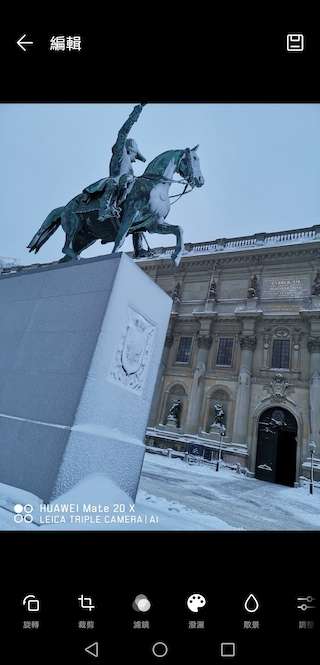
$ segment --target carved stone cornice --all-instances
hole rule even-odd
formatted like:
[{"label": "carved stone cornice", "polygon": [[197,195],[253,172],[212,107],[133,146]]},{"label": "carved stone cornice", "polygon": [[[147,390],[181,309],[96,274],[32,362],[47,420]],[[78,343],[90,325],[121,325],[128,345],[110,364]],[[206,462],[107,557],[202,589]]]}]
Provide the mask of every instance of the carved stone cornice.
[{"label": "carved stone cornice", "polygon": [[320,335],[319,337],[315,337],[309,338],[308,343],[307,341],[307,346],[310,353],[320,353]]},{"label": "carved stone cornice", "polygon": [[294,248],[290,247],[286,250],[277,246],[264,252],[259,247],[259,255],[253,253],[257,251],[257,248],[248,249],[244,252],[243,250],[222,253],[214,253],[206,255],[193,256],[189,258],[188,255],[183,256],[178,269],[172,265],[170,257],[159,259],[155,258],[154,261],[158,268],[158,274],[177,274],[177,272],[187,272],[191,271],[195,268],[202,270],[209,269],[212,265],[214,259],[217,270],[225,266],[230,265],[246,266],[281,263],[289,259],[301,259],[302,262],[308,259],[316,259],[320,257],[320,251],[319,247],[306,247],[306,245],[299,245]]},{"label": "carved stone cornice", "polygon": [[239,339],[241,349],[254,351],[256,347],[257,339],[255,335],[241,335]]}]

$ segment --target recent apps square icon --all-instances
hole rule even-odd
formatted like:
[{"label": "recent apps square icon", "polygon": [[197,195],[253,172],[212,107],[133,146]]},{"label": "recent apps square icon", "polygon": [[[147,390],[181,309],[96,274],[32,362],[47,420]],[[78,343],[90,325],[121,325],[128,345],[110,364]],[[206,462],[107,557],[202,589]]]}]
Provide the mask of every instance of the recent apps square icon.
[{"label": "recent apps square icon", "polygon": [[220,646],[220,654],[222,658],[234,658],[236,654],[236,646],[234,642],[222,642]]},{"label": "recent apps square icon", "polygon": [[304,49],[304,35],[301,33],[288,33],[287,36],[287,51],[290,52],[302,52]]}]

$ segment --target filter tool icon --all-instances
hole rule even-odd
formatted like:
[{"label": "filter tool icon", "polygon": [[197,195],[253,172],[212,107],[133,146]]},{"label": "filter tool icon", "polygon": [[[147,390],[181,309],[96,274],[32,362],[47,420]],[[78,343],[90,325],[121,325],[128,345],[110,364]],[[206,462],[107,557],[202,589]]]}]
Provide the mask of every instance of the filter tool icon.
[{"label": "filter tool icon", "polygon": [[244,606],[245,610],[250,613],[254,613],[259,609],[260,605],[258,600],[255,595],[251,593],[247,598],[245,601]]},{"label": "filter tool icon", "polygon": [[151,604],[148,598],[143,594],[139,594],[135,599],[132,605],[133,609],[138,612],[147,612],[151,609]]}]

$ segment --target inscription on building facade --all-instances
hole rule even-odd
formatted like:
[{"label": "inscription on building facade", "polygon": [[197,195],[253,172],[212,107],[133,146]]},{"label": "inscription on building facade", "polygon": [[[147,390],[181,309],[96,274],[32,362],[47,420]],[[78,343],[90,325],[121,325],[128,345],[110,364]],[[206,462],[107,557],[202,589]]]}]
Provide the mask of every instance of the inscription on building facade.
[{"label": "inscription on building facade", "polygon": [[308,279],[301,277],[288,277],[282,278],[264,278],[263,281],[262,297],[269,298],[285,298],[283,297],[296,298],[302,297],[309,294],[309,288]]}]

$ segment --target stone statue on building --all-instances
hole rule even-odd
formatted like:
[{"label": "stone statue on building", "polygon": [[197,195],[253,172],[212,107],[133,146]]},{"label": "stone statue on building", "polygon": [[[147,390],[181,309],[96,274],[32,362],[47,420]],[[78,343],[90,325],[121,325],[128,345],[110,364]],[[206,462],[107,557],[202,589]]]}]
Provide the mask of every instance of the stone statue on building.
[{"label": "stone statue on building", "polygon": [[253,274],[250,280],[250,285],[249,285],[247,297],[249,298],[253,298],[258,296],[258,279],[256,274]]},{"label": "stone statue on building", "polygon": [[182,401],[180,399],[176,399],[172,404],[169,409],[168,415],[167,417],[166,424],[170,424],[176,426],[174,427],[180,428],[181,422],[182,405]]},{"label": "stone statue on building", "polygon": [[216,401],[213,406],[213,420],[210,427],[210,433],[217,433],[224,437],[226,429],[226,419],[225,412],[221,403]]},{"label": "stone statue on building", "polygon": [[178,282],[175,286],[172,292],[171,296],[174,304],[176,304],[181,302],[181,284]]},{"label": "stone statue on building", "polygon": [[313,281],[312,290],[312,295],[320,296],[320,270],[318,270],[315,277]]},{"label": "stone statue on building", "polygon": [[213,423],[211,424],[218,425],[224,425],[225,427],[225,413],[222,404],[218,402],[217,401],[214,405],[214,416]]},{"label": "stone statue on building", "polygon": [[217,301],[217,290],[216,283],[214,279],[212,279],[209,289],[208,295],[208,299],[211,300]]}]

